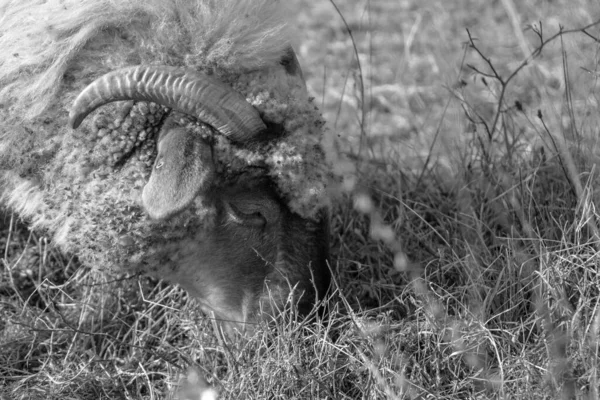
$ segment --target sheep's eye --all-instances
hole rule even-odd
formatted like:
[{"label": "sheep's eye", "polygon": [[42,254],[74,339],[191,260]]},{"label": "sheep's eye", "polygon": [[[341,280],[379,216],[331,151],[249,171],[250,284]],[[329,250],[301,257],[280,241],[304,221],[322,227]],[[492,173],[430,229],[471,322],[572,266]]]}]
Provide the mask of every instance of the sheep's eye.
[{"label": "sheep's eye", "polygon": [[237,206],[230,203],[226,203],[226,211],[228,215],[230,221],[242,225],[252,227],[260,228],[264,227],[267,223],[266,219],[260,211],[254,209],[242,210]]}]

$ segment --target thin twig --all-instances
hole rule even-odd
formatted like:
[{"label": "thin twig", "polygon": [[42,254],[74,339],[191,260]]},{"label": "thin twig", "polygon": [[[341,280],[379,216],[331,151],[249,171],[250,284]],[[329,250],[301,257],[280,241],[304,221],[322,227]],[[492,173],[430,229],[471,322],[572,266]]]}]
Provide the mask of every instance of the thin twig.
[{"label": "thin twig", "polygon": [[[568,34],[577,33],[583,33],[595,40],[598,40],[585,31],[600,24],[600,19],[583,27],[566,30],[561,26],[557,33],[546,39],[543,38],[543,28],[541,22],[538,28],[533,28],[533,30],[540,39],[540,44],[531,52],[529,56],[510,73],[507,78],[503,78],[496,70],[492,63],[490,58],[486,57],[476,44],[476,40],[472,36],[467,28],[467,33],[470,47],[475,50],[480,57],[488,66],[492,72],[493,78],[497,80],[501,85],[501,89],[498,98],[497,107],[493,122],[490,131],[493,135],[495,131],[501,114],[505,96],[508,85],[519,72],[533,60],[539,56],[546,45],[558,38]],[[483,76],[490,76],[490,73]]]},{"label": "thin twig", "polygon": [[359,154],[361,154],[363,139],[365,135],[365,129],[364,125],[366,120],[365,97],[365,91],[364,84],[362,67],[357,47],[356,42],[351,29],[344,16],[338,7],[334,0],[330,0],[330,2],[333,6],[340,17],[350,37],[352,43],[357,64],[359,81],[359,85],[361,100],[361,111],[360,122],[361,132],[359,144]]}]

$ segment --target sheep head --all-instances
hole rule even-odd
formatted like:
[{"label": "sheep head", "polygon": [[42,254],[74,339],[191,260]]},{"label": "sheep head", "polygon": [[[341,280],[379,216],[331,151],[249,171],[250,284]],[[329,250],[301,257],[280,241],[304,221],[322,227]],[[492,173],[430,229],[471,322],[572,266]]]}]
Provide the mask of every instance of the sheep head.
[{"label": "sheep head", "polygon": [[[141,194],[141,205],[151,221],[145,226],[147,243],[142,252],[134,250],[129,262],[154,275],[179,284],[199,300],[205,310],[213,313],[221,320],[243,324],[255,321],[263,314],[274,315],[291,297],[303,313],[308,311],[316,299],[323,296],[329,285],[328,252],[328,217],[326,209],[321,209],[312,218],[306,218],[291,210],[264,164],[223,172],[216,142],[220,137],[240,149],[255,147],[281,134],[284,129],[279,122],[265,124],[256,109],[228,85],[206,74],[183,68],[160,66],[135,66],[112,71],[97,79],[81,92],[74,103],[69,116],[72,127],[76,129],[90,113],[105,104],[118,101],[147,101],[166,108],[156,139],[156,156],[148,179]],[[284,57],[280,66],[264,73],[263,79],[286,80],[283,89],[305,90],[301,71],[294,53],[290,50]],[[124,234],[124,247],[135,248],[143,238],[132,239]],[[180,224],[183,235],[168,234],[165,224],[172,230]],[[210,220],[199,216],[212,215]]]}]

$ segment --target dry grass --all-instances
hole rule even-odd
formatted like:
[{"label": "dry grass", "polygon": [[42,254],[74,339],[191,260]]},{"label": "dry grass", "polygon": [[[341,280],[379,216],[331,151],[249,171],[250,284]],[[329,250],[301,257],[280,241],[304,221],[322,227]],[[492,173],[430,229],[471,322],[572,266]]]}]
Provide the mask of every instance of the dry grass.
[{"label": "dry grass", "polygon": [[181,290],[143,277],[121,277],[90,270],[49,247],[43,236],[32,235],[10,215],[0,219],[1,278],[0,283],[0,399],[170,398],[179,391],[182,398],[198,398],[198,391],[213,385],[221,398],[458,399],[599,399],[600,261],[598,230],[598,99],[596,94],[599,59],[598,27],[557,37],[508,82],[508,78],[540,44],[540,35],[526,26],[535,23],[543,41],[557,32],[559,23],[568,29],[585,26],[600,18],[600,6],[584,1],[506,1],[480,5],[476,0],[414,2],[382,0],[336,3],[345,23],[330,2],[298,0],[299,52],[308,84],[339,140],[339,157],[351,160],[358,172],[346,179],[332,216],[336,288],[327,317],[314,323],[297,321],[289,310],[276,325],[258,327],[253,337],[231,341],[214,334],[212,323]]}]

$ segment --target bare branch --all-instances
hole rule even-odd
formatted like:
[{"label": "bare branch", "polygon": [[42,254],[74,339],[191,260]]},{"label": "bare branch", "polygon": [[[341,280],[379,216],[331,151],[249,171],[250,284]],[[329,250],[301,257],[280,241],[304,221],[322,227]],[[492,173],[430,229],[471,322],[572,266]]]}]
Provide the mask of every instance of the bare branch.
[{"label": "bare branch", "polygon": [[509,74],[507,78],[503,79],[493,66],[490,58],[486,57],[477,46],[468,28],[467,33],[469,40],[469,46],[474,49],[479,56],[488,66],[493,74],[483,73],[476,68],[469,65],[470,68],[484,76],[497,79],[501,83],[501,88],[493,123],[491,124],[489,134],[491,138],[496,130],[502,110],[506,92],[508,85],[519,72],[533,60],[539,56],[547,45],[563,35],[575,33],[582,33],[596,41],[599,40],[586,31],[595,26],[600,25],[600,19],[583,27],[566,30],[560,25],[559,31],[547,39],[543,38],[543,25],[539,21],[539,28],[535,26],[531,27],[532,31],[540,38],[540,45],[532,51],[530,55]]}]

